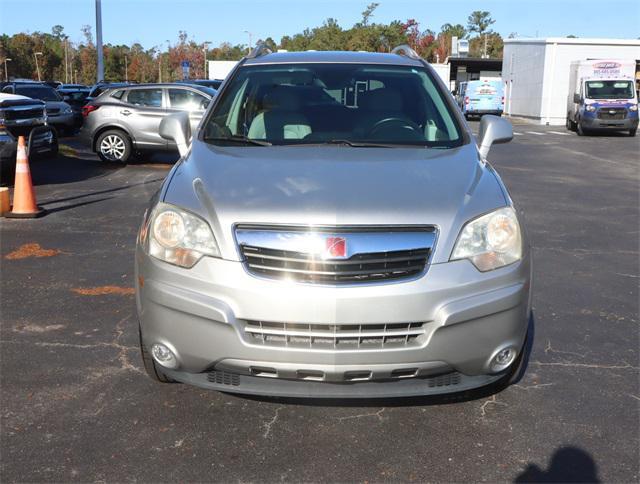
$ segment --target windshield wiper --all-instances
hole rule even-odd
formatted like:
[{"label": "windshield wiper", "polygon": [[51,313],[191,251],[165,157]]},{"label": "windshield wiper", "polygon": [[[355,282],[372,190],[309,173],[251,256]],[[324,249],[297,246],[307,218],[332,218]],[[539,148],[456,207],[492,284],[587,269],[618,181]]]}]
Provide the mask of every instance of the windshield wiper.
[{"label": "windshield wiper", "polygon": [[260,146],[272,146],[272,143],[266,141],[251,139],[246,137],[240,136],[234,136],[230,137],[204,137],[205,141],[210,141],[229,142]]},{"label": "windshield wiper", "polygon": [[332,139],[330,140],[320,141],[316,142],[304,143],[296,143],[296,145],[300,144],[301,145],[309,144],[322,145],[341,145],[353,147],[377,147],[386,148],[401,147],[422,148],[426,146],[425,144],[397,143],[387,143],[365,142],[352,141],[347,139]]}]

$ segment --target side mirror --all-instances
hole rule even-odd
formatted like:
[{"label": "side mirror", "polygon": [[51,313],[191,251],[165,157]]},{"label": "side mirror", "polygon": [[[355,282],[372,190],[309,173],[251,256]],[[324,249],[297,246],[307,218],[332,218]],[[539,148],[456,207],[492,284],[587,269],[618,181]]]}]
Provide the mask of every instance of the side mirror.
[{"label": "side mirror", "polygon": [[482,158],[486,158],[492,145],[495,144],[506,143],[512,140],[513,136],[513,129],[511,123],[505,119],[492,115],[484,115],[481,120],[479,130],[478,141],[479,151]]},{"label": "side mirror", "polygon": [[185,156],[189,149],[189,145],[191,141],[191,129],[188,112],[181,112],[166,116],[161,122],[159,128],[159,133],[161,137],[167,140],[175,142],[177,146],[180,156]]},{"label": "side mirror", "polygon": [[574,93],[573,98],[573,102],[577,104],[580,104],[581,102],[581,98],[580,94],[576,93]]}]

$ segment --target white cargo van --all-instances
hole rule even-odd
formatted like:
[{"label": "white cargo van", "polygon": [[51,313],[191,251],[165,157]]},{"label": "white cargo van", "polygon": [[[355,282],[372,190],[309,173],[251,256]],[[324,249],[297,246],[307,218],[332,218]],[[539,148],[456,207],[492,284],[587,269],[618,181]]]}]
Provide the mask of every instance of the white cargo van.
[{"label": "white cargo van", "polygon": [[567,118],[566,125],[568,130],[577,130],[579,135],[584,135],[590,131],[601,130],[628,130],[630,136],[635,136],[638,125],[638,101],[635,89],[635,72],[636,64],[635,60],[604,60],[600,59],[575,61],[571,63],[569,94],[567,104]]}]

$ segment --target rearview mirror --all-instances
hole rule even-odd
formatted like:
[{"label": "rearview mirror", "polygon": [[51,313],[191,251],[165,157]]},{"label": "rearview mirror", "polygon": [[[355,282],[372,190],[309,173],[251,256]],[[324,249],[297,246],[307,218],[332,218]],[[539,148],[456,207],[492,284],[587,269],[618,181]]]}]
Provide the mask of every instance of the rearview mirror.
[{"label": "rearview mirror", "polygon": [[167,140],[175,142],[181,157],[187,154],[191,140],[191,129],[188,112],[181,112],[166,116],[161,122],[159,128],[159,133],[161,137]]},{"label": "rearview mirror", "polygon": [[490,149],[493,144],[505,143],[511,141],[513,137],[513,129],[511,123],[505,119],[492,115],[486,115],[482,117],[480,124],[478,139],[478,145],[480,154],[483,159],[487,156]]},{"label": "rearview mirror", "polygon": [[576,93],[574,93],[573,98],[573,102],[577,104],[580,104],[581,102],[581,98],[580,94]]}]

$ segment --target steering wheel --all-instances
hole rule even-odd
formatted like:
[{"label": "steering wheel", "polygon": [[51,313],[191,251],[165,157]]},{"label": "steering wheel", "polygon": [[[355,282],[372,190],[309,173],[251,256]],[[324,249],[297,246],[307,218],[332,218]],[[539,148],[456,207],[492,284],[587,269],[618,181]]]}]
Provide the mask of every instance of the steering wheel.
[{"label": "steering wheel", "polygon": [[381,131],[396,128],[404,130],[410,130],[412,134],[417,136],[421,139],[423,136],[420,126],[409,120],[396,117],[389,117],[376,122],[373,126],[367,133],[366,137],[373,137]]}]

